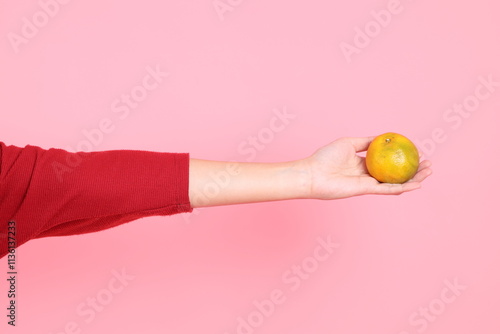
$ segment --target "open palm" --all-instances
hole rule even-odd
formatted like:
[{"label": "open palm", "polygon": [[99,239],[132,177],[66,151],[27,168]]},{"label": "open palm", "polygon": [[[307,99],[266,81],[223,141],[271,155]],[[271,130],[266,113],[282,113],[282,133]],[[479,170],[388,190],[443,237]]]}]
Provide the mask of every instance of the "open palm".
[{"label": "open palm", "polygon": [[311,175],[311,197],[321,199],[332,199],[343,198],[366,194],[389,194],[396,195],[420,188],[420,183],[424,180],[431,174],[430,161],[426,160],[420,162],[417,174],[410,180],[403,184],[397,184],[381,183],[369,175],[365,163],[365,158],[356,154],[365,151],[374,137],[364,137],[360,138],[341,138],[319,149],[312,155],[305,159],[309,167]]}]

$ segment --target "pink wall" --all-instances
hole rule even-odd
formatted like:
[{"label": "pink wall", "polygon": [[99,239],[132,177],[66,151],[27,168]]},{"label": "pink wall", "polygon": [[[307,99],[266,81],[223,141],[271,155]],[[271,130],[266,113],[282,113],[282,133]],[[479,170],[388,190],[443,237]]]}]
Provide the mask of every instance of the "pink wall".
[{"label": "pink wall", "polygon": [[[498,190],[500,186],[498,136],[500,120],[500,7],[495,0],[453,1],[366,0],[335,2],[213,0],[197,1],[123,1],[1,0],[0,5],[0,78],[1,142],[21,146],[28,144],[77,150],[140,149],[191,153],[194,158],[271,162],[301,158],[340,136],[367,136],[395,130],[413,139],[433,162],[433,173],[421,190],[395,197],[368,196],[328,202],[307,200],[202,209],[193,214],[143,219],[111,230],[90,235],[35,240],[20,248],[18,327],[6,326],[6,279],[0,279],[1,333],[118,333],[293,334],[370,333],[383,334],[446,333],[499,333],[500,296]],[[247,139],[265,132],[276,111],[292,113],[283,130],[263,139],[261,150],[254,150]],[[87,142],[84,132],[94,131],[104,119],[111,119],[113,128],[92,144]],[[122,94],[134,93],[139,101],[134,109],[121,102]],[[140,87],[150,71],[160,71],[156,81],[149,81],[149,90]],[[6,262],[1,261],[1,278],[6,276]]]}]

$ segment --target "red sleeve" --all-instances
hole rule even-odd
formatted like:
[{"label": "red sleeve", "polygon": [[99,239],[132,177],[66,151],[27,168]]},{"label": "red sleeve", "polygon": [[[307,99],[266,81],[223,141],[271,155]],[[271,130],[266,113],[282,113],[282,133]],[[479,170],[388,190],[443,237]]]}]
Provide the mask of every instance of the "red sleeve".
[{"label": "red sleeve", "polygon": [[17,247],[32,239],[53,236],[64,236],[94,232],[110,228],[143,217],[157,215],[168,215],[193,211],[188,198],[189,153],[167,153],[133,150],[120,150],[71,153],[61,149],[45,149],[29,145],[25,147],[7,146],[0,141],[0,258],[7,254],[8,222],[15,222]]}]

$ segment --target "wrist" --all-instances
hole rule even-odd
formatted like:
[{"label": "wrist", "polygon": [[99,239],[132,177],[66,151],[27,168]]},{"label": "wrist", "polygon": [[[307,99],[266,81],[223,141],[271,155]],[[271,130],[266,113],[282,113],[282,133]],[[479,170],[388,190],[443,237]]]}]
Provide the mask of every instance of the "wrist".
[{"label": "wrist", "polygon": [[285,200],[286,199],[312,199],[311,188],[311,173],[309,163],[304,159],[286,162],[280,173],[281,185]]}]

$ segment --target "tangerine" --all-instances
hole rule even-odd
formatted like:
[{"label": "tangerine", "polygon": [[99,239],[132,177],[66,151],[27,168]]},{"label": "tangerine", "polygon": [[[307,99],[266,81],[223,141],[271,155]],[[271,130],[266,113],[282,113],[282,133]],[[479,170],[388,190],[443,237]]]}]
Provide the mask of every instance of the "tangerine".
[{"label": "tangerine", "polygon": [[402,135],[390,132],[378,136],[370,143],[366,155],[366,166],[370,175],[380,182],[389,183],[403,183],[414,177],[418,169],[419,163],[419,156],[418,149],[409,139]]}]

